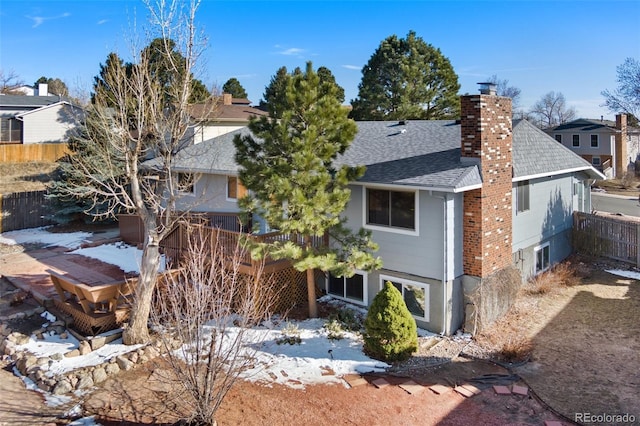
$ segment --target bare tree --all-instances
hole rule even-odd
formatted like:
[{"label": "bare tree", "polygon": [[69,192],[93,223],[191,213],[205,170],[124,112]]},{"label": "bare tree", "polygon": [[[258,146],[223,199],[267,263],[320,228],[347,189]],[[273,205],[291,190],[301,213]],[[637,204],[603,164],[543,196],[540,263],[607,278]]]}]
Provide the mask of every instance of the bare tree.
[{"label": "bare tree", "polygon": [[160,376],[161,380],[171,380],[183,391],[178,404],[187,415],[187,424],[208,425],[215,424],[215,414],[227,393],[242,373],[254,367],[255,353],[261,342],[260,334],[252,333],[251,328],[269,317],[275,293],[272,280],[263,280],[260,267],[253,276],[240,273],[240,262],[247,254],[241,243],[234,247],[221,245],[221,238],[214,237],[215,229],[208,228],[210,233],[200,226],[188,226],[188,250],[179,272],[174,274],[167,274],[167,279],[156,288],[157,296],[151,316],[153,327],[158,330],[158,336],[166,353],[165,359],[169,367],[167,373]]},{"label": "bare tree", "polygon": [[521,89],[517,87],[513,86],[509,86],[509,80],[505,79],[499,79],[497,75],[495,74],[488,79],[488,82],[495,84],[498,96],[508,97],[512,99],[512,107],[514,111],[520,107],[520,103]]},{"label": "bare tree", "polygon": [[0,69],[0,93],[8,95],[12,95],[23,94],[16,90],[21,86],[24,85],[24,81],[19,78],[19,75],[12,70],[7,71]]},{"label": "bare tree", "polygon": [[605,98],[605,105],[611,112],[616,113],[624,112],[632,115],[636,117],[640,116],[640,60],[632,58],[627,58],[624,62],[616,68],[618,86],[613,92],[606,90],[601,93]]},{"label": "bare tree", "polygon": [[[181,175],[173,169],[174,158],[188,138],[191,123],[188,106],[196,63],[205,43],[196,31],[195,15],[201,0],[180,1],[176,0],[146,0],[152,23],[149,37],[164,41],[156,44],[153,52],[139,48],[132,42],[133,65],[129,67],[119,66],[110,67],[104,77],[110,89],[108,93],[98,93],[87,113],[84,136],[97,152],[92,158],[76,155],[71,160],[81,176],[73,182],[69,190],[72,195],[88,198],[96,205],[102,203],[101,208],[95,215],[100,218],[114,215],[121,211],[133,212],[141,218],[144,231],[143,251],[137,288],[128,325],[123,331],[124,344],[146,343],[149,339],[148,321],[160,258],[159,244],[172,230],[181,218],[175,206],[183,190],[193,184],[193,176]],[[171,73],[170,84],[162,85],[150,65],[152,54],[156,60],[159,54],[165,59],[166,72]],[[174,61],[176,48],[185,60]],[[150,158],[154,158],[152,169],[145,165]]]},{"label": "bare tree", "polygon": [[543,96],[540,100],[535,103],[530,111],[530,113],[536,120],[539,127],[543,128],[552,127],[574,119],[576,115],[576,110],[572,107],[567,107],[564,95],[560,92],[551,91]]}]

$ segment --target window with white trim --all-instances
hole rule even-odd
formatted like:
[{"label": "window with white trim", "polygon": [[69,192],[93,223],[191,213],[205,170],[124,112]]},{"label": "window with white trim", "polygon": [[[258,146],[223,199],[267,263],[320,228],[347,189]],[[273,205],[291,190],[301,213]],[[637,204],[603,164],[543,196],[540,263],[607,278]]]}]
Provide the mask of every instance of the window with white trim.
[{"label": "window with white trim", "polygon": [[555,140],[560,143],[562,143],[562,134],[555,134],[554,137],[555,135]]},{"label": "window with white trim", "polygon": [[382,289],[387,281],[391,282],[401,293],[408,309],[414,318],[425,321],[429,321],[429,284],[390,276],[380,275],[380,289]]},{"label": "window with white trim", "polygon": [[592,148],[597,148],[599,145],[599,141],[598,136],[597,134],[593,134],[591,135],[590,136],[590,143]]},{"label": "window with white trim", "polygon": [[549,269],[550,265],[550,245],[548,242],[534,249],[535,257],[535,275]]},{"label": "window with white trim", "polygon": [[580,139],[578,134],[574,134],[573,136],[572,134],[572,146],[575,147],[579,147],[580,145]]},{"label": "window with white trim", "polygon": [[366,224],[369,225],[408,230],[416,230],[416,191],[399,191],[382,189],[368,188],[366,190],[367,207],[366,214]]},{"label": "window with white trim", "polygon": [[336,277],[329,275],[326,284],[326,289],[327,293],[335,297],[360,304],[365,304],[367,301],[366,273],[358,272],[351,277]]}]

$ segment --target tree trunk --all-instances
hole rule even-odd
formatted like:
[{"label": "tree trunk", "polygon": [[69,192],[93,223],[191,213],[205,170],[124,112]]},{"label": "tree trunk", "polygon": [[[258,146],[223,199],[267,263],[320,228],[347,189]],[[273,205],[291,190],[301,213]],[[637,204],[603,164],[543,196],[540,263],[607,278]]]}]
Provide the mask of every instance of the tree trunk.
[{"label": "tree trunk", "polygon": [[144,246],[140,268],[140,273],[136,287],[129,323],[123,332],[123,344],[128,345],[141,344],[148,343],[150,337],[148,330],[148,321],[150,313],[152,298],[157,279],[159,261],[160,257],[159,249],[159,245],[157,241],[152,241]]},{"label": "tree trunk", "polygon": [[314,269],[307,269],[306,273],[307,277],[308,302],[309,312],[309,318],[317,318],[318,314],[316,298],[315,278]]}]

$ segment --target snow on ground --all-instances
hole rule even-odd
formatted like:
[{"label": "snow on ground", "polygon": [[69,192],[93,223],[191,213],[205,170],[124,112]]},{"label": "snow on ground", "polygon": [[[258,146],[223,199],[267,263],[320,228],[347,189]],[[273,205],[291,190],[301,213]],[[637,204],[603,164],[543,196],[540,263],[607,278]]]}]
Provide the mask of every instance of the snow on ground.
[{"label": "snow on ground", "polygon": [[[18,244],[35,243],[42,243],[45,247],[58,246],[65,247],[71,249],[70,254],[77,254],[96,259],[119,267],[126,273],[139,273],[142,251],[135,247],[122,242],[108,244],[92,247],[84,248],[80,248],[82,244],[88,242],[90,238],[93,234],[88,232],[56,233],[48,232],[47,227],[41,227],[3,233],[0,233],[0,244],[14,245]],[[164,256],[161,255],[159,271],[165,271],[165,266]]]},{"label": "snow on ground", "polygon": [[640,280],[640,272],[627,270],[606,270],[606,272],[616,275],[620,276],[637,280]]},{"label": "snow on ground", "polygon": [[46,227],[40,227],[8,232],[0,234],[0,243],[10,245],[33,243],[43,243],[45,247],[56,246],[61,246],[73,249],[77,248],[91,237],[93,233],[84,232],[62,233],[51,233],[46,230]]},{"label": "snow on ground", "polygon": [[[126,273],[132,272],[139,273],[142,255],[142,251],[135,247],[122,242],[118,242],[98,246],[78,249],[69,253],[73,254],[77,254],[92,258],[118,266]],[[161,272],[165,270],[164,256],[161,256],[159,271]]]}]

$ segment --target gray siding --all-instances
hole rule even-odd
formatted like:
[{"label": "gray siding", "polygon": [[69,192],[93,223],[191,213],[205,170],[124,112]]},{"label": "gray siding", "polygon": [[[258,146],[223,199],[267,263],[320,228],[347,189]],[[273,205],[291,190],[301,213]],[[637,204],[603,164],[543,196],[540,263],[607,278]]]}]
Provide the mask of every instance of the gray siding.
[{"label": "gray siding", "polygon": [[202,212],[240,212],[236,200],[227,200],[226,195],[227,175],[222,175],[204,174],[200,176],[195,184],[194,193],[190,194],[183,194],[177,204],[177,210],[190,210]]},{"label": "gray siding", "polygon": [[[550,243],[550,264],[558,263],[572,253],[571,242],[572,212],[578,208],[578,194],[574,194],[574,182],[583,186],[583,209],[588,209],[590,205],[590,194],[583,181],[577,179],[571,174],[549,178],[530,180],[530,207],[528,211],[518,213],[514,206],[513,217],[513,256],[515,265],[519,268],[525,279],[533,275],[535,266],[535,248],[543,244]],[[513,188],[513,199],[516,200],[516,184]]]}]

